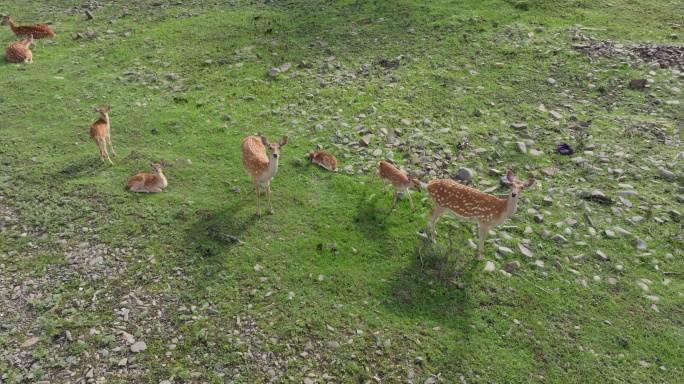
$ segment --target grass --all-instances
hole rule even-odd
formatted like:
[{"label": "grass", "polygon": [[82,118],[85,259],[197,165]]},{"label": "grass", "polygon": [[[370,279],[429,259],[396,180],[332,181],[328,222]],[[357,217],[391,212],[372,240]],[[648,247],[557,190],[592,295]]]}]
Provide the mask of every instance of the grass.
[{"label": "grass", "polygon": [[[0,243],[3,282],[32,287],[17,303],[28,302],[22,315],[5,312],[9,327],[0,333],[0,350],[14,350],[36,326],[42,342],[32,355],[41,368],[0,363],[8,383],[25,381],[27,373],[55,376],[67,363],[62,356],[76,356],[113,382],[176,380],[192,382],[265,382],[273,368],[280,382],[301,381],[307,374],[330,375],[338,382],[395,382],[437,380],[443,382],[676,382],[682,373],[681,278],[662,271],[681,271],[681,222],[669,219],[683,184],[658,178],[656,163],[670,162],[677,150],[656,139],[660,133],[681,144],[682,108],[663,101],[682,98],[668,92],[675,81],[669,70],[657,70],[652,88],[645,92],[627,89],[628,80],[648,75],[649,69],[607,58],[591,61],[571,48],[574,33],[631,44],[649,41],[671,44],[682,23],[681,1],[399,1],[216,2],[212,5],[118,1],[93,10],[95,20],[67,10],[83,5],[77,1],[0,3],[18,24],[50,20],[58,34],[53,45],[37,44],[32,65],[2,64],[0,106],[5,117],[0,146],[0,203],[19,212],[19,221],[6,223]],[[524,194],[517,214],[488,238],[517,252],[517,244],[529,239],[534,259],[517,254],[494,257],[494,244],[487,243],[485,260],[439,271],[445,254],[475,255],[466,245],[473,234],[472,226],[443,217],[435,259],[421,265],[420,250],[431,202],[414,194],[418,212],[412,213],[405,198],[393,213],[391,194],[383,195],[368,173],[377,159],[346,144],[372,132],[371,151],[390,142],[380,131],[401,128],[404,149],[392,148],[396,162],[412,168],[420,155],[407,149],[424,145],[428,157],[464,152],[466,166],[477,171],[476,186],[492,168],[512,168],[521,179],[550,166],[557,172]],[[261,131],[271,140],[290,134],[273,185],[274,216],[255,217],[255,198],[240,160],[240,140]],[[115,167],[101,165],[87,129],[97,117],[91,107],[110,105]],[[123,188],[128,178],[164,158],[170,188],[156,195],[131,194]],[[601,190],[617,199],[619,174],[638,191],[632,205],[604,206],[579,199],[571,189]],[[293,164],[317,143],[362,174],[330,173],[306,162]],[[596,146],[595,153],[609,153],[609,164],[584,154],[597,171],[551,152],[559,142]],[[130,354],[117,332],[124,329],[149,345],[126,376],[116,364]],[[554,223],[577,219],[565,245],[542,239],[541,230],[564,234]],[[511,276],[482,272],[486,260],[500,267],[517,259],[523,267]],[[265,74],[270,68],[303,60],[315,63],[312,69],[294,68],[274,79]],[[586,138],[574,139],[569,116],[592,121]],[[542,157],[516,153],[514,141],[531,138]],[[106,249],[103,265],[91,266],[86,252],[97,245]],[[626,228],[633,237],[608,238],[603,229]],[[398,68],[388,71],[377,63],[402,56]],[[538,108],[540,104],[565,116],[559,123]],[[649,244],[648,252],[637,251],[632,242],[639,237]],[[598,237],[590,233],[584,211],[596,221]],[[128,323],[114,312],[123,307],[132,309]],[[544,214],[543,224],[534,223],[531,207]],[[654,281],[648,293],[635,283],[642,279]],[[511,123],[527,123],[527,135],[511,128]],[[609,255],[609,263],[593,258],[598,249]],[[94,359],[104,347],[111,351],[108,358]],[[71,330],[75,342],[66,342],[62,330]],[[1,29],[6,43],[14,40],[7,29]],[[542,206],[544,196],[554,197],[553,205]],[[243,243],[233,244],[225,235],[237,236]],[[661,297],[656,304],[643,296],[647,294]],[[617,285],[606,284],[607,277],[618,277]]]}]

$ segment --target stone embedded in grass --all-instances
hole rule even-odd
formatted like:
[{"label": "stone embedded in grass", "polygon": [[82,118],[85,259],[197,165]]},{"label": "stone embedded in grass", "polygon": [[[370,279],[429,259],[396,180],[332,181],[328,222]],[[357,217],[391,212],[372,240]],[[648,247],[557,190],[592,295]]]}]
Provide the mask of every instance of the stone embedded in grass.
[{"label": "stone embedded in grass", "polygon": [[288,62],[281,65],[279,69],[281,73],[287,72],[287,71],[291,68],[292,64]]},{"label": "stone embedded in grass", "polygon": [[557,234],[553,236],[552,235],[551,240],[552,240],[559,243],[566,243],[567,241],[567,239],[563,236],[559,234]]},{"label": "stone embedded in grass", "polygon": [[130,347],[131,352],[132,352],[136,353],[141,352],[147,349],[147,347],[146,343],[142,341],[139,341],[135,343]]},{"label": "stone embedded in grass", "polygon": [[600,250],[597,250],[595,256],[600,260],[606,262],[604,261],[609,261],[609,259],[605,253]]},{"label": "stone embedded in grass", "polygon": [[520,262],[516,260],[509,262],[504,268],[504,272],[505,271],[509,273],[514,273],[512,272],[519,268],[520,268]]},{"label": "stone embedded in grass", "polygon": [[525,129],[529,126],[528,125],[523,123],[514,123],[510,125],[512,128],[520,130]]},{"label": "stone embedded in grass", "polygon": [[553,117],[554,119],[559,120],[563,118],[563,116],[559,113],[555,111],[549,111],[549,115]]},{"label": "stone embedded in grass", "polygon": [[39,339],[40,341],[39,337],[32,337],[34,338],[30,338],[23,342],[19,347],[22,348],[28,348],[38,343]]},{"label": "stone embedded in grass", "polygon": [[281,74],[281,70],[278,68],[272,68],[268,71],[268,75],[271,77],[275,77]]},{"label": "stone embedded in grass", "polygon": [[516,146],[519,152],[523,153],[527,153],[527,148],[524,142],[515,142]]},{"label": "stone embedded in grass", "polygon": [[640,239],[637,239],[636,242],[636,248],[639,250],[645,250],[648,248],[648,244],[644,241]]},{"label": "stone embedded in grass", "polygon": [[465,168],[460,168],[458,171],[458,177],[460,180],[467,181],[472,179],[473,177],[473,171],[469,169],[464,167]]},{"label": "stone embedded in grass", "polygon": [[533,255],[533,253],[529,248],[522,244],[518,244],[518,246],[522,254],[528,257],[532,257]]},{"label": "stone embedded in grass", "polygon": [[488,260],[483,270],[487,272],[491,272],[495,270],[495,268],[496,268],[494,263]]},{"label": "stone embedded in grass", "polygon": [[669,171],[662,167],[660,167],[659,170],[659,176],[668,180],[674,180],[677,178],[676,174],[670,171]]}]

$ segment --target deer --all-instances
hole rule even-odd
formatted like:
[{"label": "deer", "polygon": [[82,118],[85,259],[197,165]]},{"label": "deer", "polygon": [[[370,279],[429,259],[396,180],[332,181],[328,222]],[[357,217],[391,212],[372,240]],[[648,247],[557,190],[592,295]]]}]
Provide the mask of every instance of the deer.
[{"label": "deer", "polygon": [[507,199],[500,198],[461,184],[449,179],[439,179],[430,181],[427,185],[427,191],[435,206],[430,212],[430,220],[427,224],[430,228],[433,242],[436,242],[435,224],[441,215],[446,212],[460,219],[477,223],[479,231],[478,260],[481,260],[484,250],[484,243],[490,228],[500,225],[515,213],[518,203],[518,199],[523,189],[532,186],[536,180],[532,178],[524,182],[517,179],[511,170],[507,170],[506,178],[511,184]]},{"label": "deer", "polygon": [[387,193],[386,182],[389,181],[393,187],[394,197],[393,211],[397,209],[397,201],[398,195],[397,190],[402,190],[407,196],[411,205],[412,211],[415,211],[415,206],[413,205],[409,190],[411,188],[421,193],[423,183],[416,179],[411,178],[388,162],[381,161],[377,164],[380,166],[374,170],[371,182],[374,180],[376,175],[378,175],[382,183],[383,193]]},{"label": "deer", "polygon": [[112,166],[113,164],[107,151],[107,143],[108,141],[113,155],[117,155],[114,151],[110,135],[110,124],[108,112],[111,108],[110,104],[106,108],[100,108],[94,107],[94,112],[100,113],[100,118],[91,125],[90,132],[90,137],[96,144],[100,152],[101,162],[102,160],[103,165],[105,156]]},{"label": "deer", "polygon": [[32,35],[28,34],[21,42],[16,42],[12,43],[7,47],[6,52],[6,58],[8,62],[19,63],[25,62],[29,64],[33,62],[32,57],[32,53],[28,46],[32,45],[35,46],[35,42]]},{"label": "deer", "polygon": [[42,24],[19,26],[14,24],[12,19],[11,19],[10,15],[5,15],[0,25],[5,26],[9,26],[13,32],[17,37],[23,37],[30,34],[35,38],[41,38],[56,37],[55,33],[46,25]]},{"label": "deer", "polygon": [[[259,186],[264,187],[270,215],[274,214],[270,198],[270,182],[277,172],[280,149],[288,143],[288,135],[283,136],[279,143],[272,143],[260,133],[259,137],[255,136],[248,136],[242,142],[242,163],[245,170],[252,178],[257,200],[257,210],[256,215],[261,218],[260,199],[260,195]],[[266,155],[265,150],[266,146],[269,149],[270,157]]]},{"label": "deer", "polygon": [[334,171],[338,169],[338,163],[336,158],[332,154],[322,151],[307,151],[308,156],[309,154],[310,159],[313,163],[318,165],[329,171]]},{"label": "deer", "polygon": [[167,187],[168,183],[166,178],[162,172],[162,167],[167,164],[165,160],[163,160],[159,163],[154,163],[150,161],[148,164],[154,170],[155,174],[147,174],[143,173],[137,174],[129,179],[127,185],[130,191],[134,192],[149,193],[154,193],[163,192],[163,189]]}]

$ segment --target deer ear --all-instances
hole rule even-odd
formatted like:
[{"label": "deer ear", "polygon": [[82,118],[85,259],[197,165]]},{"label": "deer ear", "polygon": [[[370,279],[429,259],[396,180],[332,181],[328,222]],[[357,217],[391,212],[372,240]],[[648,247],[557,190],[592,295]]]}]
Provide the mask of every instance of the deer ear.
[{"label": "deer ear", "polygon": [[270,142],[268,140],[265,136],[261,136],[261,141],[264,146],[268,147],[270,146]]},{"label": "deer ear", "polygon": [[111,105],[109,105],[106,107],[106,111],[109,111],[111,109]]},{"label": "deer ear", "polygon": [[94,112],[98,112],[99,114],[99,109],[97,107],[93,107]]},{"label": "deer ear", "polygon": [[531,178],[527,180],[527,181],[523,183],[523,186],[527,188],[528,187],[532,186],[535,182],[536,180],[533,178]]},{"label": "deer ear", "polygon": [[515,178],[513,172],[509,170],[507,170],[506,175],[506,177],[509,182],[513,182]]},{"label": "deer ear", "polygon": [[149,161],[148,164],[150,167],[154,168],[154,163],[151,161]]},{"label": "deer ear", "polygon": [[288,136],[286,135],[284,136],[283,136],[279,144],[280,147],[285,146],[287,144],[288,140]]}]

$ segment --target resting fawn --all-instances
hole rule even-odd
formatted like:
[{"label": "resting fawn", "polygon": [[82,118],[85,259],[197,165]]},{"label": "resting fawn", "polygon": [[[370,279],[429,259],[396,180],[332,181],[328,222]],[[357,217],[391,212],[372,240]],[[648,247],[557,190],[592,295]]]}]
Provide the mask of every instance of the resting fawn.
[{"label": "resting fawn", "polygon": [[338,166],[337,159],[331,154],[326,152],[320,151],[312,152],[314,151],[309,151],[306,153],[310,156],[310,160],[315,164],[319,165],[327,170],[332,171],[337,170]]},{"label": "resting fawn", "polygon": [[25,62],[28,63],[32,63],[32,53],[29,48],[30,44],[35,46],[34,38],[30,34],[24,37],[23,41],[11,43],[6,50],[6,57],[7,61],[17,63]]},{"label": "resting fawn", "polygon": [[148,174],[140,173],[130,178],[127,185],[130,191],[135,192],[151,193],[162,192],[162,190],[168,186],[167,180],[162,171],[162,167],[166,165],[166,161],[164,160],[158,163],[149,162],[150,167],[154,168],[155,174]]},{"label": "resting fawn", "polygon": [[9,26],[13,32],[17,37],[23,37],[30,34],[35,38],[39,38],[56,37],[55,33],[47,26],[43,24],[20,26],[15,25],[9,15],[5,15],[1,24],[0,25],[5,26]]},{"label": "resting fawn", "polygon": [[94,107],[94,111],[100,113],[100,118],[91,126],[90,133],[90,137],[96,144],[99,150],[102,163],[104,163],[105,156],[112,166],[114,164],[109,157],[107,150],[107,143],[108,141],[113,155],[116,155],[112,145],[110,134],[110,126],[108,112],[111,108],[111,106],[107,106],[106,108],[100,108]]},{"label": "resting fawn", "polygon": [[410,202],[412,210],[416,211],[409,192],[409,188],[412,188],[419,192],[422,190],[422,184],[419,180],[411,178],[388,162],[382,161],[378,163],[379,167],[375,170],[371,181],[375,179],[375,175],[379,176],[381,180],[383,188],[383,193],[386,193],[386,182],[388,181],[393,185],[394,199],[393,209],[396,210],[397,204],[397,196],[398,198],[397,190],[403,190]]},{"label": "resting fawn", "polygon": [[430,213],[430,220],[428,224],[431,230],[433,241],[436,241],[435,224],[441,215],[446,212],[451,214],[460,219],[477,223],[479,228],[478,261],[484,252],[484,243],[489,229],[499,225],[515,213],[519,196],[524,188],[534,185],[535,179],[530,179],[523,182],[514,177],[512,172],[508,170],[506,176],[511,185],[507,199],[503,199],[460,184],[450,179],[432,180],[427,185],[427,191],[434,203],[434,208]]},{"label": "resting fawn", "polygon": [[[284,135],[279,143],[270,143],[264,136],[260,135],[260,137],[254,136],[249,136],[242,141],[242,159],[243,167],[252,178],[257,198],[257,216],[261,217],[259,185],[264,187],[270,214],[274,214],[270,198],[270,182],[277,172],[278,166],[278,160],[280,153],[280,148],[286,145],[288,141],[288,137]],[[265,152],[265,147],[268,147],[270,154],[270,159]]]}]

